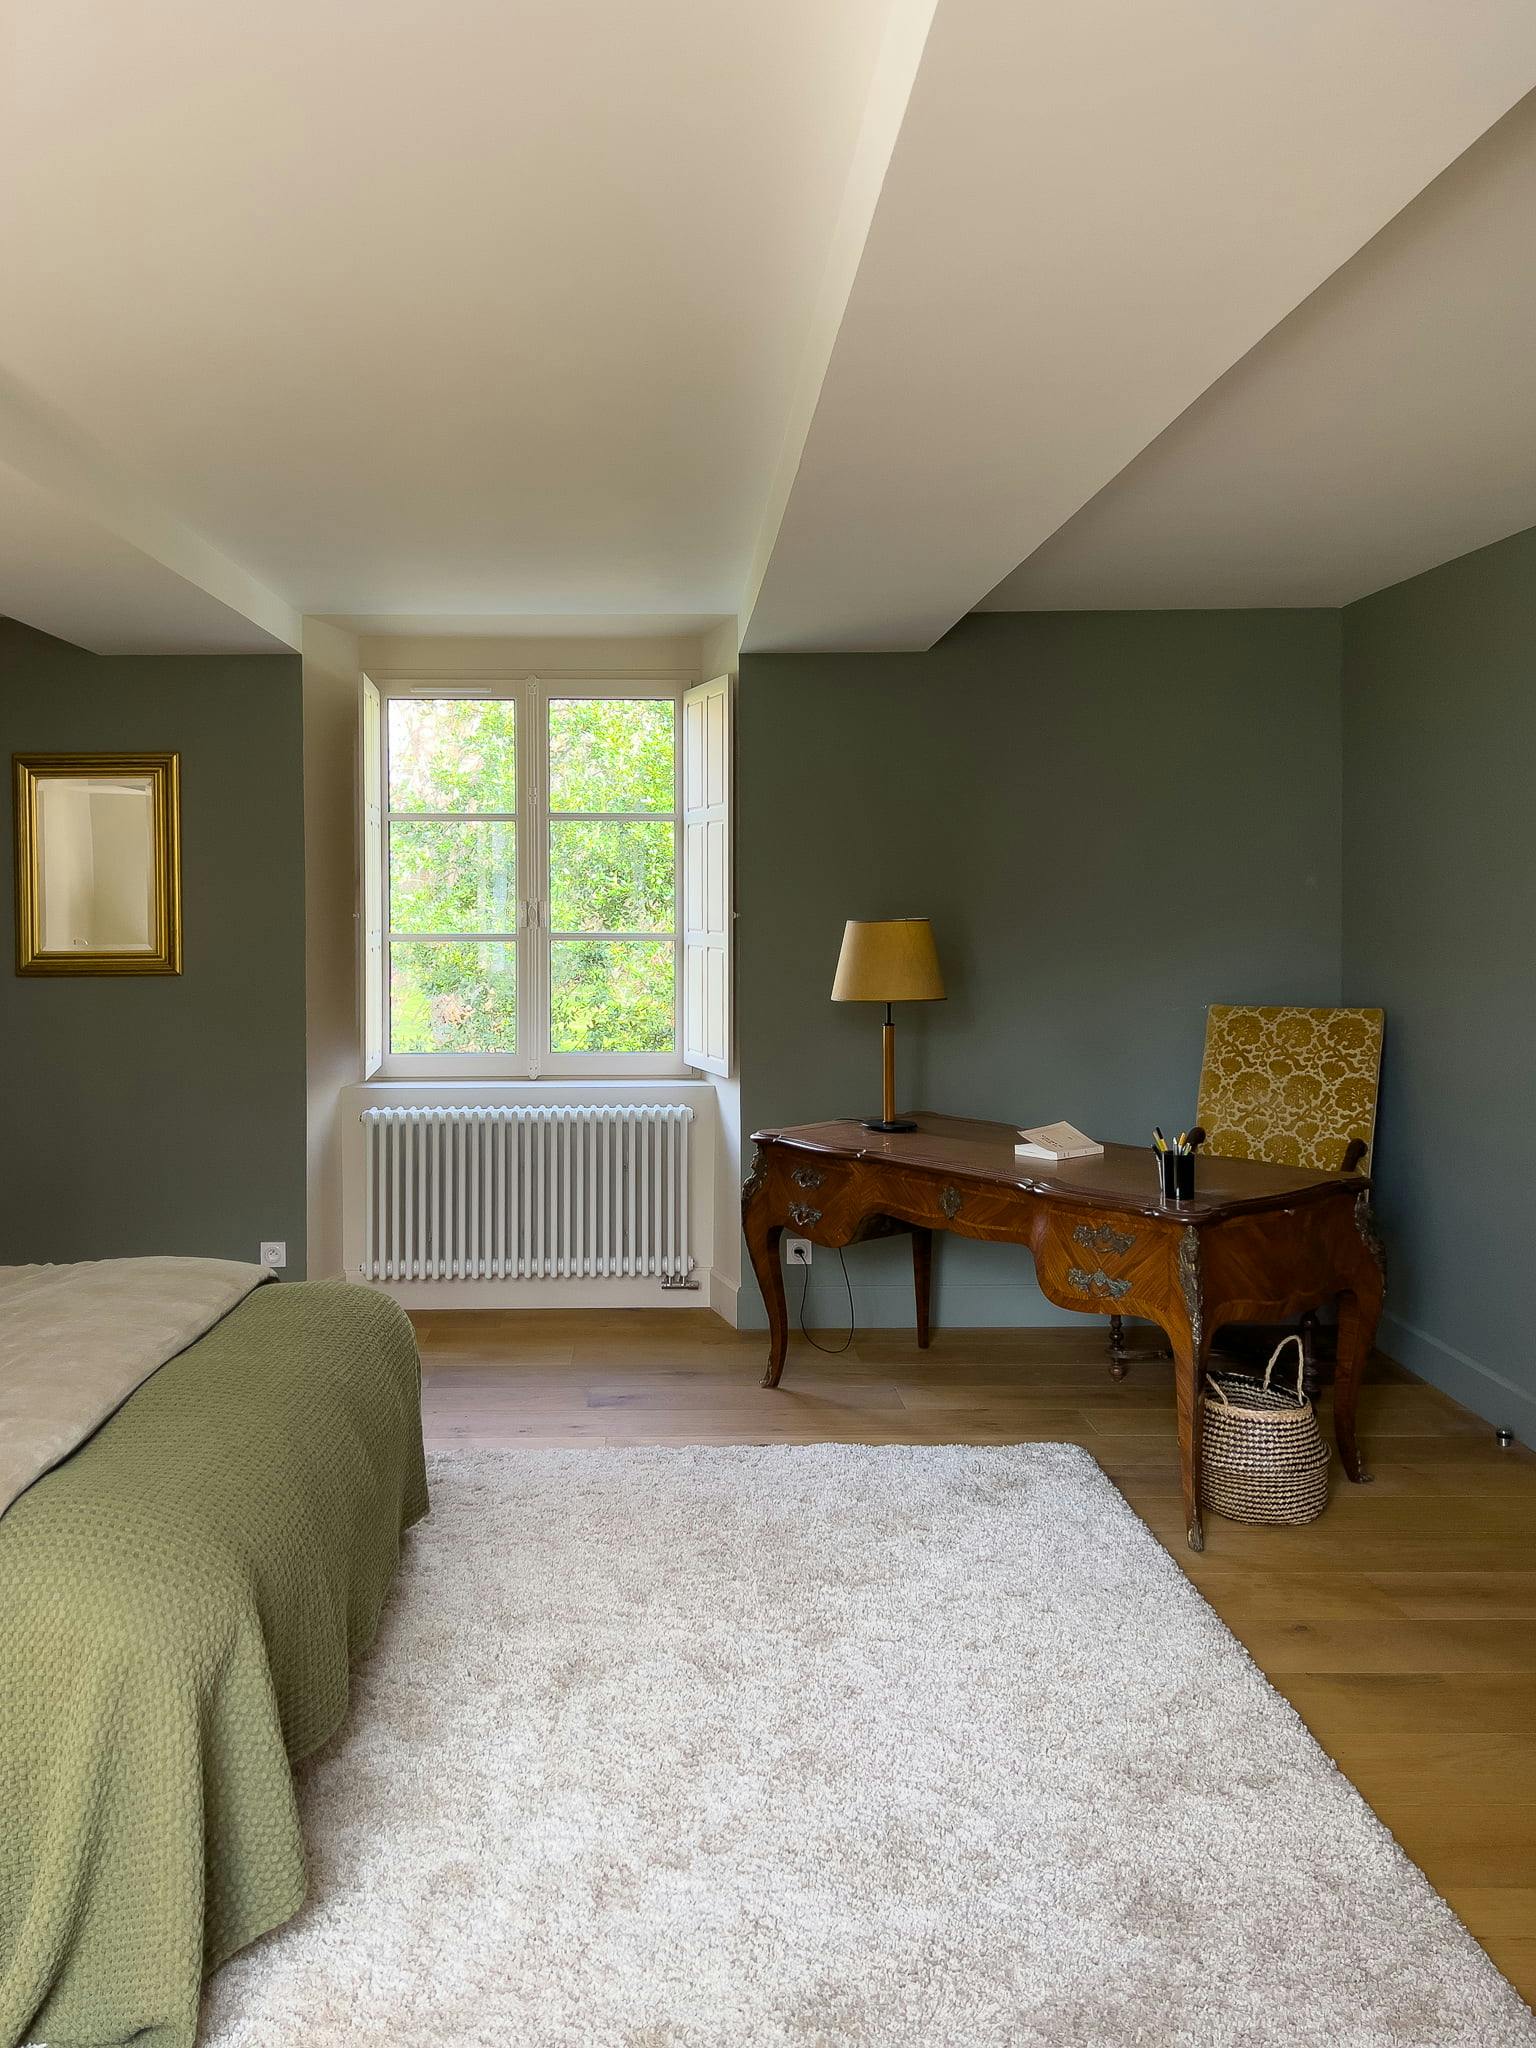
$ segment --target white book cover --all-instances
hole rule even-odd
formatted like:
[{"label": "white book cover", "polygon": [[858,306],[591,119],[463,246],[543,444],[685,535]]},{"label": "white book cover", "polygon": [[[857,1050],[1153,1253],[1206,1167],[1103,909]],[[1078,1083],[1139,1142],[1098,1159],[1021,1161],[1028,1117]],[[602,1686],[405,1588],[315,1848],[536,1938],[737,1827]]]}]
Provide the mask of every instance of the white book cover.
[{"label": "white book cover", "polygon": [[1017,1157],[1057,1162],[1070,1159],[1102,1155],[1104,1147],[1068,1123],[1059,1122],[1050,1125],[1022,1130],[1015,1151]]}]

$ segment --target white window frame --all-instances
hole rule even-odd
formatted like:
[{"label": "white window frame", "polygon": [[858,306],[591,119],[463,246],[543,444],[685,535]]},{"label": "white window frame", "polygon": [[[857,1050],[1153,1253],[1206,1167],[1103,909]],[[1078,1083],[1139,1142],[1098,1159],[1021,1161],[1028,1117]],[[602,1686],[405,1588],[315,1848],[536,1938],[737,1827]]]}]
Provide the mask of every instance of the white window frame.
[{"label": "white window frame", "polygon": [[[378,819],[383,927],[380,972],[385,1047],[377,1075],[393,1080],[492,1080],[680,1078],[693,1071],[683,1059],[683,936],[682,699],[691,677],[664,680],[592,675],[382,675],[371,672],[381,698]],[[514,1054],[402,1054],[388,1049],[390,948],[388,705],[395,699],[433,699],[510,700],[516,703],[518,929],[515,934],[518,1052]],[[674,786],[671,812],[611,813],[671,822],[674,835],[673,1050],[663,1053],[553,1053],[548,1049],[550,959],[554,936],[549,927],[548,854],[548,706],[554,699],[585,698],[662,700],[673,704]],[[645,939],[646,934],[581,934],[587,938]],[[476,934],[444,934],[444,938],[475,939]],[[609,814],[555,813],[577,817]]]}]

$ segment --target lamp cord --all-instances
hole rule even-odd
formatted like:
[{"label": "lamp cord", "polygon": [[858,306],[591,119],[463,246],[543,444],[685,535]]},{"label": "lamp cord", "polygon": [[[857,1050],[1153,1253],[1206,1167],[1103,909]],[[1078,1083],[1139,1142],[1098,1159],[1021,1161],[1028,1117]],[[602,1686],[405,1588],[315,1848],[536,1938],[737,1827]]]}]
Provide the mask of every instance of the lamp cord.
[{"label": "lamp cord", "polygon": [[838,1247],[840,1264],[847,1291],[849,1327],[847,1335],[841,1344],[836,1346],[822,1346],[811,1334],[806,1326],[805,1318],[809,1279],[809,1263],[802,1267],[803,1276],[798,1318],[800,1332],[813,1347],[827,1355],[840,1355],[850,1347],[855,1335],[854,1307],[851,1285],[842,1248]]}]

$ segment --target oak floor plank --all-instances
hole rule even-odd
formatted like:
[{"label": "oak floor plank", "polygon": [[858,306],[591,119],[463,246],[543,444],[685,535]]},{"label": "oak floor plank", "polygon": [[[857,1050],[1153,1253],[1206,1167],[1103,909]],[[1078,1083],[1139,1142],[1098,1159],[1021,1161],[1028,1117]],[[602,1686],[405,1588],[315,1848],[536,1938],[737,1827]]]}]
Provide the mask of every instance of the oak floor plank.
[{"label": "oak floor plank", "polygon": [[[1294,1672],[1265,1674],[1296,1708],[1325,1749],[1352,1733],[1440,1733],[1471,1736],[1486,1733],[1536,1733],[1536,1693],[1527,1674],[1351,1673]],[[1535,1869],[1510,1871],[1511,1881],[1536,1881]],[[1471,1783],[1476,1771],[1469,1751],[1466,1776]]]},{"label": "oak floor plank", "polygon": [[1262,1668],[1271,1673],[1421,1673],[1497,1675],[1530,1672],[1536,1690],[1536,1630],[1512,1628],[1503,1620],[1475,1619],[1424,1621],[1396,1617],[1340,1620],[1309,1618],[1280,1622],[1252,1613],[1238,1597],[1223,1602],[1222,1616]]},{"label": "oak floor plank", "polygon": [[1399,1612],[1420,1619],[1449,1619],[1473,1616],[1523,1620],[1536,1619],[1536,1570],[1455,1571],[1379,1572],[1371,1574],[1371,1581],[1389,1597]]},{"label": "oak floor plank", "polygon": [[1536,2002],[1536,1937],[1514,1938],[1493,1937],[1481,1942],[1492,1961],[1523,1995],[1529,2003]]},{"label": "oak floor plank", "polygon": [[1447,1889],[1445,1896],[1464,1923],[1481,1939],[1488,1937],[1527,1941],[1536,1939],[1536,1886],[1491,1885],[1487,1886],[1455,1886]]}]

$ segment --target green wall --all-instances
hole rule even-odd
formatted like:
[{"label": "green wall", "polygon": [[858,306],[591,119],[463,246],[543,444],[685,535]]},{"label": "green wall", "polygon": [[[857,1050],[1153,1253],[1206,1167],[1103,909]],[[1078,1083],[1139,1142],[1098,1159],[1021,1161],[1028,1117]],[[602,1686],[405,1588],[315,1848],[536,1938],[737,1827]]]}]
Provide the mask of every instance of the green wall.
[{"label": "green wall", "polygon": [[182,756],[184,971],[180,977],[33,979],[15,975],[13,939],[0,966],[0,1025],[5,1171],[0,1176],[0,1264],[171,1252],[255,1259],[262,1238],[287,1240],[290,1277],[302,1276],[305,1244],[305,1028],[301,677],[298,657],[100,659],[9,621],[0,621],[0,751],[7,774],[5,869],[14,859],[8,758],[12,752],[177,748]]},{"label": "green wall", "polygon": [[1536,530],[1452,562],[1347,608],[1344,615],[1345,998],[1386,1007],[1387,1029],[1377,1155],[1377,1200],[1391,1264],[1382,1346],[1483,1414],[1536,1441],[1536,1371],[1524,1282],[1536,1260],[1536,1202],[1529,1171],[1536,1123],[1536,833],[1530,796],[1536,764]]},{"label": "green wall", "polygon": [[[879,1010],[827,1000],[845,918],[917,914],[933,918],[950,998],[898,1012],[899,1092],[905,1104],[1027,1123],[1067,1118],[1099,1137],[1132,1141],[1192,1121],[1206,1005],[1213,1001],[1337,1002],[1341,977],[1339,613],[1336,611],[972,615],[927,655],[743,656],[738,743],[738,1015],[744,1129],[879,1111]],[[950,1239],[939,1248],[935,1313],[950,1325],[1068,1321],[1038,1294],[1026,1252]],[[910,1269],[904,1245],[874,1243],[848,1253],[861,1323],[910,1323]],[[812,1270],[811,1318],[837,1325],[847,1312],[835,1254],[822,1252]],[[749,1274],[743,1288],[743,1319],[762,1315]]]}]

